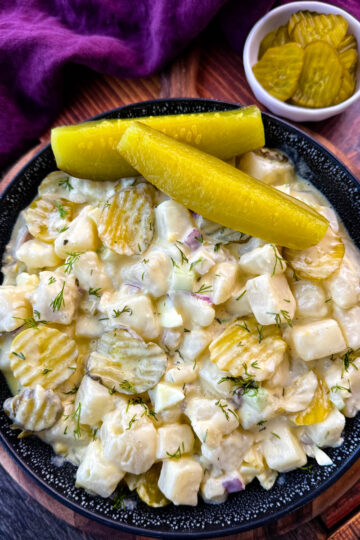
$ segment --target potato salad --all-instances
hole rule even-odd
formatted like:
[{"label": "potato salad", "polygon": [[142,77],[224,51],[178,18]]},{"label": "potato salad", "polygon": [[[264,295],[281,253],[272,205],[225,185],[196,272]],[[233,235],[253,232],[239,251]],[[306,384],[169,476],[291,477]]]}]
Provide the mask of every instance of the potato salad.
[{"label": "potato salad", "polygon": [[80,179],[58,170],[45,177],[33,202],[20,214],[3,260],[4,281],[0,288],[0,365],[13,394],[2,406],[22,437],[35,434],[53,447],[55,453],[77,466],[76,486],[101,497],[111,497],[116,489],[133,489],[149,506],[198,505],[199,495],[207,503],[223,503],[230,493],[242,491],[255,478],[265,490],[271,489],[280,473],[307,466],[310,457],[323,467],[333,464],[325,449],[341,445],[345,418],[355,416],[360,408],[360,269],[358,252],[328,202],[308,183],[297,176],[290,160],[281,152],[265,148],[245,154],[232,163],[246,173],[311,206],[331,223],[320,243],[306,249],[285,248],[220,225],[189,210],[139,176],[104,182]]}]

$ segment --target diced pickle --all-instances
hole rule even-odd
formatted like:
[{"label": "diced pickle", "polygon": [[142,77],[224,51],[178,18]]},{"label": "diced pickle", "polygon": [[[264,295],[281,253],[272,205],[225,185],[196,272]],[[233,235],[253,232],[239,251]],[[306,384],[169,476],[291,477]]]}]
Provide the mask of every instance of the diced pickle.
[{"label": "diced pickle", "polygon": [[301,21],[301,20],[305,20],[316,14],[316,12],[313,12],[306,10],[302,11],[299,11],[293,14],[290,18],[288,22],[288,33],[291,37],[291,35],[297,23]]},{"label": "diced pickle", "polygon": [[337,104],[344,101],[353,95],[355,88],[355,79],[353,75],[346,69],[344,69],[343,77],[342,80],[339,92],[335,98],[333,104]]},{"label": "diced pickle", "polygon": [[253,71],[259,83],[272,95],[279,100],[284,101],[292,97],[296,89],[302,68],[303,64],[304,52],[298,44],[294,43],[287,43],[285,45],[268,49],[263,56],[253,67]]},{"label": "diced pickle", "polygon": [[161,470],[162,463],[155,463],[150,469],[150,470],[143,474],[138,481],[136,490],[141,500],[149,506],[156,508],[162,507],[167,505],[171,502],[163,495],[158,486],[158,482]]},{"label": "diced pickle", "polygon": [[321,422],[327,417],[331,410],[332,406],[330,401],[328,397],[328,389],[326,383],[320,379],[319,379],[317,388],[314,395],[313,399],[307,408],[302,413],[298,414],[295,418],[295,423],[298,425],[310,425]]},{"label": "diced pickle", "polygon": [[119,254],[129,255],[138,254],[145,251],[152,239],[154,226],[154,215],[150,191],[149,187],[144,184],[122,190],[117,193],[105,204],[99,220],[98,227],[99,236],[104,245]]},{"label": "diced pickle", "polygon": [[331,106],[340,89],[343,72],[343,68],[338,54],[332,46],[323,41],[316,41],[306,46],[302,73],[299,79],[298,86],[291,100],[297,105],[308,107],[326,107]]},{"label": "diced pickle", "polygon": [[288,32],[287,25],[283,25],[267,34],[263,39],[260,44],[259,53],[258,58],[261,59],[263,55],[269,48],[283,45],[289,42],[290,38]]},{"label": "diced pickle", "polygon": [[33,386],[38,384],[45,388],[56,388],[72,376],[73,371],[77,364],[78,351],[75,342],[64,333],[54,328],[42,326],[36,329],[32,328],[26,329],[15,337],[11,344],[10,357],[10,365],[14,375],[20,382],[22,386]]},{"label": "diced pickle", "polygon": [[283,255],[295,271],[298,276],[305,279],[309,279],[322,280],[327,278],[339,268],[344,255],[345,250],[344,245],[340,237],[329,227],[323,239],[316,245],[304,250],[299,250],[285,249]]},{"label": "diced pickle", "polygon": [[317,14],[315,15],[311,15],[303,19],[296,24],[292,32],[292,38],[303,47],[315,41],[322,40],[335,47],[337,47],[345,37],[347,31],[348,25],[347,21],[341,15],[333,14]]}]

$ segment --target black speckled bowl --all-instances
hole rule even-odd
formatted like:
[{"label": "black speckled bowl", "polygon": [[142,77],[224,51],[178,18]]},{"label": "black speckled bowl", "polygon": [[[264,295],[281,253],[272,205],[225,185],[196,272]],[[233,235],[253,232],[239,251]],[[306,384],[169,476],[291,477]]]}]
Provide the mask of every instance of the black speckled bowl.
[{"label": "black speckled bowl", "polygon": [[[360,415],[346,422],[343,445],[339,448],[327,450],[335,465],[328,467],[320,467],[314,464],[313,475],[300,470],[280,475],[274,487],[268,492],[262,489],[256,481],[249,485],[245,491],[230,496],[223,505],[207,505],[200,500],[197,508],[169,506],[161,509],[151,509],[130,493],[128,509],[114,509],[112,500],[92,496],[74,486],[75,467],[67,463],[60,467],[55,464],[53,450],[35,437],[17,440],[17,433],[9,428],[10,422],[4,413],[0,413],[0,437],[3,445],[20,466],[49,493],[64,504],[89,518],[133,534],[170,538],[193,538],[223,536],[258,527],[277,519],[311,501],[338,479],[360,455]],[[360,247],[360,188],[355,178],[337,159],[309,136],[286,123],[268,114],[263,114],[267,145],[282,149],[289,154],[296,164],[301,175],[312,182],[326,196],[336,209],[356,244]],[[2,255],[18,213],[31,202],[42,179],[56,167],[51,148],[47,146],[15,177],[0,199],[0,254]],[[142,116],[222,110],[236,108],[234,104],[208,100],[179,99],[145,102],[120,108],[100,115],[107,118],[129,118]],[[0,381],[0,403],[11,394],[2,375]]]}]

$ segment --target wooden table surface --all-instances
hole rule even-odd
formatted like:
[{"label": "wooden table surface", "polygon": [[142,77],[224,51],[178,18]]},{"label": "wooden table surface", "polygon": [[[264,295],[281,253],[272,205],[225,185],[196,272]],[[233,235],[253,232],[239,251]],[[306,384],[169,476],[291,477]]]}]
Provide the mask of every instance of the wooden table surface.
[{"label": "wooden table surface", "polygon": [[[72,68],[66,81],[64,105],[54,125],[68,124],[81,121],[106,110],[135,102],[163,97],[203,97],[245,104],[257,103],[264,111],[263,106],[255,99],[246,81],[240,57],[223,42],[204,37],[189,50],[185,51],[177,60],[160,74],[150,77],[130,80],[95,74],[77,66]],[[97,538],[112,538],[122,540],[135,540],[131,535],[116,532],[87,520],[64,507],[46,495],[18,468],[4,450],[0,448],[0,462],[5,470],[24,490],[9,481],[6,473],[0,469],[0,487],[3,495],[0,510],[0,539],[55,538],[59,540],[68,538],[90,540]],[[360,460],[346,475],[324,494],[307,506],[268,527],[228,538],[242,540],[267,538],[286,539],[309,539],[354,540],[360,538]],[[360,179],[360,103],[358,100],[343,114],[322,122],[298,126],[311,134],[342,160],[356,176]],[[39,145],[30,151],[11,168],[0,183],[1,191],[19,169],[39,148],[49,141],[49,131],[40,138]],[[36,499],[47,511],[29,497]],[[69,525],[61,522],[59,518],[64,519]],[[50,515],[49,510],[58,517]]]}]

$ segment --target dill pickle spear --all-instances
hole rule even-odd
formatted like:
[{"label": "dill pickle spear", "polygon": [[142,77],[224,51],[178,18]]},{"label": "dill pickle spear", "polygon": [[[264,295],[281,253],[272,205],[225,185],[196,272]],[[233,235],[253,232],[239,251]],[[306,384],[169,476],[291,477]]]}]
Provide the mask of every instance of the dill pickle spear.
[{"label": "dill pickle spear", "polygon": [[290,41],[289,33],[288,32],[287,25],[284,25],[268,33],[263,39],[260,44],[259,53],[258,58],[261,59],[263,55],[268,49],[272,47],[284,45]]},{"label": "dill pickle spear", "polygon": [[338,54],[332,46],[323,41],[316,41],[306,46],[302,73],[299,79],[298,86],[291,100],[297,105],[308,107],[326,107],[332,105],[340,89],[343,72],[343,68]]},{"label": "dill pickle spear", "polygon": [[348,24],[346,20],[341,15],[329,14],[314,14],[316,15],[311,15],[299,21],[294,28],[291,35],[292,39],[304,47],[310,43],[320,40],[325,41],[331,45],[337,47],[344,38],[347,32]]},{"label": "dill pickle spear", "polygon": [[[261,147],[265,144],[264,129],[260,110],[255,105],[228,111],[144,117],[136,119],[178,140],[183,141],[213,155],[221,159],[227,159]],[[131,176],[137,173],[121,156],[116,149],[118,142],[125,131],[134,120],[126,119],[111,119],[88,122],[70,126],[55,127],[51,133],[51,143],[58,168],[76,177],[97,180],[115,180],[122,177]]]},{"label": "dill pickle spear", "polygon": [[303,65],[304,51],[298,44],[291,42],[281,46],[269,48],[264,54],[262,58],[253,66],[253,72],[258,81],[266,91],[279,100],[284,101],[292,97],[296,89]]},{"label": "dill pickle spear", "polygon": [[140,123],[133,123],[125,132],[118,146],[119,153],[150,182],[175,200],[206,218],[222,225],[263,239],[274,244],[301,249],[317,244],[324,235],[328,227],[328,221],[307,205],[289,196],[210,155],[183,143],[177,141]]}]

